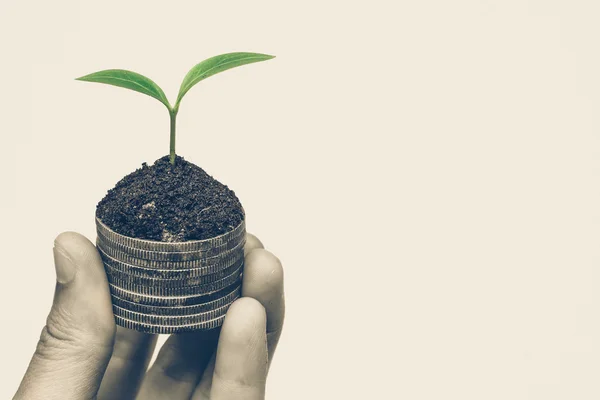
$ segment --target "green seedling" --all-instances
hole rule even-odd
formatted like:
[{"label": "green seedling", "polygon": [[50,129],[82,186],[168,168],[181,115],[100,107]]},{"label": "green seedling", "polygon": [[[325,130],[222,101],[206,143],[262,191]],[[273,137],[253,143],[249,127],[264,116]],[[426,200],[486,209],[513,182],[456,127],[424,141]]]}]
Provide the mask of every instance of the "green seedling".
[{"label": "green seedling", "polygon": [[175,104],[171,106],[163,90],[152,80],[135,72],[119,69],[102,70],[76,79],[78,80],[108,84],[133,90],[150,96],[158,100],[167,107],[170,117],[170,163],[175,164],[175,146],[176,118],[183,97],[193,86],[202,80],[218,73],[238,66],[272,59],[274,56],[264,54],[243,52],[237,52],[219,55],[205,60],[192,67],[183,80]]}]

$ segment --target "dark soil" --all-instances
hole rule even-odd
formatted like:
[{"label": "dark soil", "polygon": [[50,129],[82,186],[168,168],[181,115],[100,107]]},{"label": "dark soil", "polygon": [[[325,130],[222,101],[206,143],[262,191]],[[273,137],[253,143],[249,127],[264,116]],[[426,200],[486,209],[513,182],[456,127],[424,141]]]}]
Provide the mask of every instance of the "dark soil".
[{"label": "dark soil", "polygon": [[141,168],[124,177],[97,205],[96,216],[115,232],[131,237],[159,241],[175,242],[206,239],[223,234],[235,228],[244,219],[244,210],[234,192],[210,176],[201,168],[177,156],[174,165],[170,164],[169,156],[158,159],[151,167],[144,163]]}]

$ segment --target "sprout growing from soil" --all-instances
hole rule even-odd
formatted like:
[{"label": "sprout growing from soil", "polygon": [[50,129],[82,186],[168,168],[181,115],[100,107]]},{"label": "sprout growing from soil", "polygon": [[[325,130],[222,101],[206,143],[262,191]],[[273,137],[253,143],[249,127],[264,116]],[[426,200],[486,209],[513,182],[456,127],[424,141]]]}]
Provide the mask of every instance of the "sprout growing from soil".
[{"label": "sprout growing from soil", "polygon": [[237,52],[219,55],[205,60],[194,66],[187,74],[183,80],[175,104],[171,106],[163,90],[152,80],[135,72],[119,69],[113,69],[100,71],[76,79],[78,80],[108,84],[133,90],[150,96],[158,100],[166,106],[169,112],[170,118],[170,163],[174,165],[176,156],[175,147],[176,117],[183,97],[193,86],[202,80],[218,73],[238,66],[272,59],[274,56],[264,54],[243,52]]}]

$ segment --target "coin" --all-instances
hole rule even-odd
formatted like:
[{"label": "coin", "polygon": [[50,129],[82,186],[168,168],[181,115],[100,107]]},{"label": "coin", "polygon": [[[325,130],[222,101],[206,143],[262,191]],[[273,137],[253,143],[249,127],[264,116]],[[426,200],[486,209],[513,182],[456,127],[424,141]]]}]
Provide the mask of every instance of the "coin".
[{"label": "coin", "polygon": [[244,258],[243,251],[233,258],[228,258],[221,264],[210,265],[205,267],[186,269],[167,269],[147,268],[125,263],[115,259],[107,255],[99,247],[99,251],[104,264],[114,270],[125,272],[131,275],[151,278],[178,279],[184,277],[191,278],[216,273],[228,268],[233,265],[239,264]]},{"label": "coin", "polygon": [[209,239],[180,242],[161,242],[149,240],[134,238],[116,233],[103,223],[100,219],[96,218],[97,231],[107,238],[114,242],[133,248],[144,249],[149,251],[168,252],[181,252],[202,250],[206,250],[220,246],[239,236],[245,236],[245,221],[243,221],[236,227],[230,231],[218,236]]},{"label": "coin", "polygon": [[120,308],[144,314],[170,316],[197,314],[208,311],[210,311],[231,303],[241,296],[241,286],[238,285],[230,292],[217,299],[200,304],[185,306],[159,306],[140,304],[111,295],[113,305],[119,306]]},{"label": "coin", "polygon": [[239,277],[243,269],[243,264],[231,274],[217,281],[193,286],[177,287],[169,288],[171,287],[151,286],[137,285],[125,280],[112,276],[108,276],[109,283],[120,288],[136,293],[153,296],[183,296],[207,294],[224,288],[235,282]]},{"label": "coin", "polygon": [[189,325],[206,322],[221,316],[225,314],[230,305],[230,303],[216,309],[197,314],[173,316],[161,316],[138,313],[121,308],[119,306],[113,305],[113,311],[114,315],[127,319],[131,321],[145,324],[178,326],[183,325]]},{"label": "coin", "polygon": [[216,270],[222,269],[224,265],[229,266],[232,260],[243,256],[243,247],[238,248],[236,251],[231,251],[220,256],[211,258],[187,261],[164,261],[150,260],[142,258],[136,258],[117,250],[107,247],[101,242],[97,240],[97,248],[106,255],[121,262],[128,264],[146,268],[167,269],[175,270],[186,269],[207,268],[212,267]]},{"label": "coin", "polygon": [[115,316],[115,323],[126,328],[136,330],[140,332],[155,334],[166,334],[188,332],[203,330],[208,330],[217,328],[221,326],[226,315],[208,321],[190,325],[172,326],[163,326],[159,325],[145,324],[133,321],[117,316]]},{"label": "coin", "polygon": [[220,290],[216,290],[210,293],[195,295],[171,296],[149,295],[142,294],[115,286],[109,282],[109,288],[112,295],[122,299],[142,305],[162,307],[173,307],[199,305],[217,300],[234,290],[240,287],[242,281],[241,277],[228,286]]},{"label": "coin", "polygon": [[107,247],[112,249],[129,255],[132,257],[149,260],[164,261],[188,261],[218,257],[226,254],[231,251],[235,251],[244,246],[245,240],[245,236],[240,236],[220,246],[204,250],[189,251],[183,252],[167,252],[151,251],[143,249],[131,247],[121,243],[114,242],[107,238],[99,231],[97,240],[103,247]]},{"label": "coin", "polygon": [[195,286],[212,283],[223,279],[238,270],[243,264],[243,260],[239,260],[241,261],[215,273],[202,275],[194,277],[188,277],[185,270],[179,270],[179,276],[167,279],[158,277],[142,277],[130,274],[130,273],[114,269],[108,264],[104,264],[109,281],[113,281],[116,279],[124,281],[134,285],[168,288],[175,288]]}]

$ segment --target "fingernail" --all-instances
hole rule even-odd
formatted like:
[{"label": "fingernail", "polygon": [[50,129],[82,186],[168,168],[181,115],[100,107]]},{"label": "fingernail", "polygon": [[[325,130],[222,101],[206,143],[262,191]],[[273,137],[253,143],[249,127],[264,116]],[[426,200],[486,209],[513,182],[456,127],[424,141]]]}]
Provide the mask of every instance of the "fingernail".
[{"label": "fingernail", "polygon": [[61,284],[66,284],[70,282],[74,279],[77,272],[77,267],[71,258],[66,250],[59,244],[55,242],[53,250],[57,281]]}]

